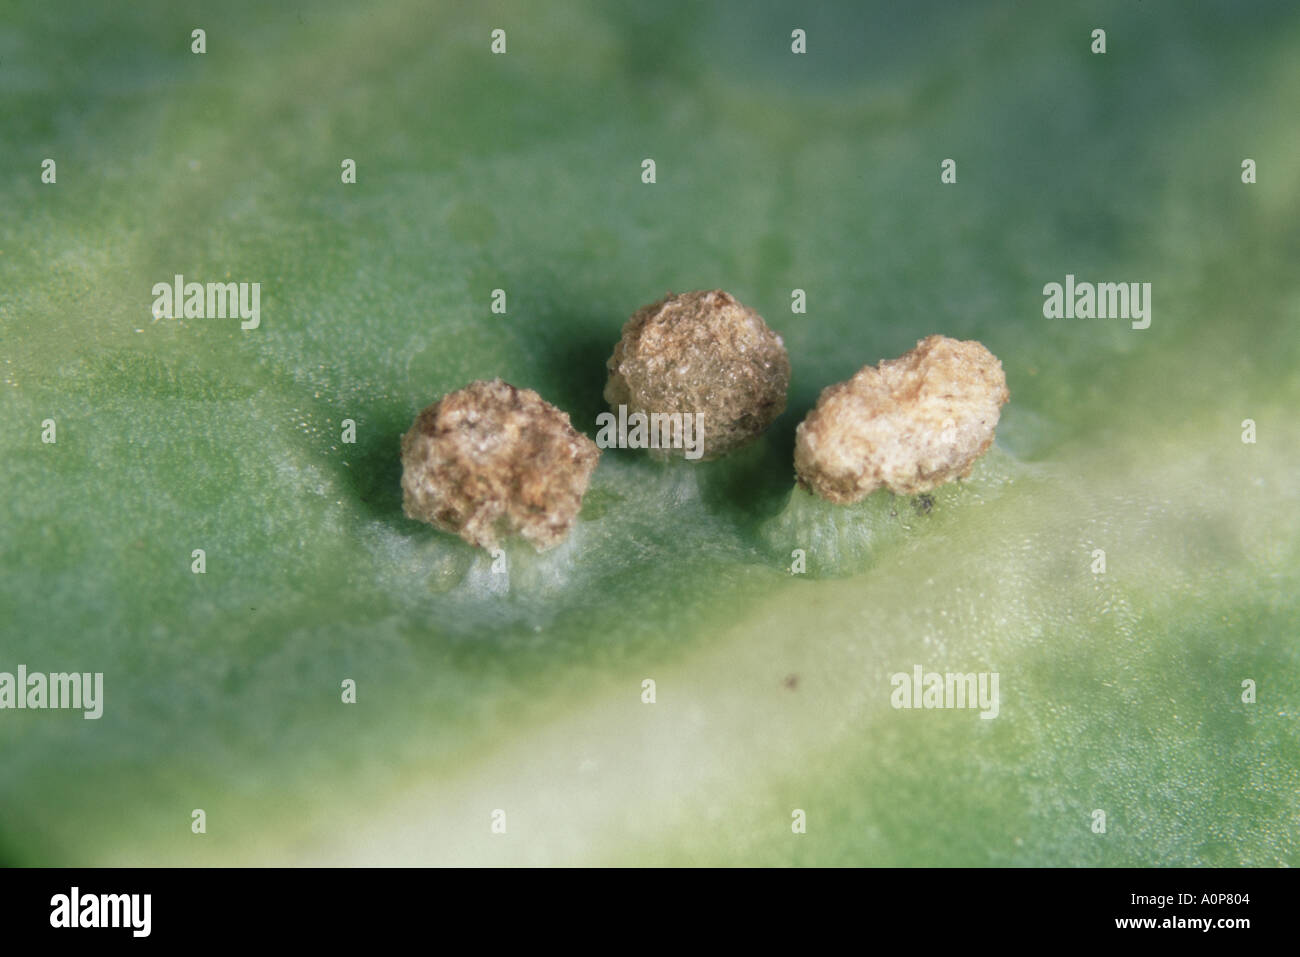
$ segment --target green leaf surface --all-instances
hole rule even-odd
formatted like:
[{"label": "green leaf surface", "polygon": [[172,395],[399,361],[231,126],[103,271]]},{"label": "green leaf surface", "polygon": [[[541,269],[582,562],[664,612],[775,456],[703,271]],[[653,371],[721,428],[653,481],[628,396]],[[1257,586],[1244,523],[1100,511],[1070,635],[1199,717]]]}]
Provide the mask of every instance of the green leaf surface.
[{"label": "green leaf surface", "polygon": [[[0,670],[104,672],[104,714],[0,710],[0,861],[13,864],[492,864],[1292,865],[1300,863],[1300,271],[1299,11],[1293,3],[1113,3],[1078,11],[1047,4],[660,4],[246,3],[16,4],[0,29],[0,456]],[[794,370],[788,410],[756,445],[718,462],[660,464],[635,451],[605,451],[570,541],[549,553],[509,548],[507,575],[492,574],[491,557],[401,514],[399,439],[421,407],[473,379],[496,376],[539,391],[594,437],[607,358],[629,313],[667,290],[726,288],[783,335]],[[844,509],[793,490],[793,431],[823,388],[936,332],[983,341],[1004,363],[1012,396],[992,450],[970,478],[923,503],[882,492]],[[1070,273],[1083,280],[1152,282],[1152,324],[1043,318],[1043,286]],[[192,280],[261,282],[261,322],[154,319],[150,287],[179,273]],[[1000,714],[891,708],[890,675],[925,670],[1000,674]],[[939,184],[939,162],[957,159],[958,183]],[[792,28],[808,30],[808,54],[790,53]],[[508,53],[489,53],[490,30],[507,30]],[[1088,52],[1096,26],[1108,30],[1107,54]],[[508,291],[507,315],[489,311],[492,289]],[[489,832],[493,809],[508,812],[508,834]],[[193,28],[207,30],[207,53],[189,52]],[[1258,162],[1258,183],[1240,182],[1244,157]],[[57,160],[57,183],[40,183],[43,158]],[[342,159],[356,159],[357,184],[340,182]],[[808,313],[791,313],[793,288],[807,290]],[[207,834],[190,833],[193,808],[206,810]],[[794,808],[807,811],[807,834],[790,833]],[[343,679],[357,681],[357,704],[340,702]],[[190,573],[194,548],[206,550],[207,574]]]}]

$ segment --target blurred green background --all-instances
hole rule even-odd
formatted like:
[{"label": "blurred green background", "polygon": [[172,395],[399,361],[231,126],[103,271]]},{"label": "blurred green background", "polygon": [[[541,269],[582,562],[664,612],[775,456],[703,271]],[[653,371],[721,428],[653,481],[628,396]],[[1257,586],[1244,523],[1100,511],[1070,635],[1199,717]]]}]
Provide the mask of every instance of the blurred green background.
[{"label": "blurred green background", "polygon": [[[0,22],[0,670],[104,672],[105,713],[0,711],[0,862],[11,864],[490,864],[1271,865],[1300,863],[1300,427],[1300,125],[1300,8],[1293,3],[1167,2],[1131,3],[654,3],[257,3],[10,4]],[[421,407],[473,378],[497,376],[538,391],[594,436],[607,358],[629,313],[668,291],[721,287],[758,310],[785,339],[794,371],[788,411],[757,445],[718,463],[660,465],[631,450],[604,453],[571,541],[544,556],[511,549],[508,575],[492,575],[490,557],[401,515],[397,440]],[[982,341],[1003,360],[1012,392],[993,453],[927,512],[884,493],[844,510],[792,493],[793,430],[824,388],[934,332]],[[192,280],[261,282],[261,329],[243,332],[235,320],[154,320],[150,287],[179,273]],[[891,709],[889,674],[925,669],[1000,673],[1001,715]],[[1043,318],[1043,284],[1078,279],[1153,283],[1153,324]],[[957,160],[957,184],[939,184],[942,159]],[[507,290],[507,315],[489,311],[492,289]],[[507,54],[489,53],[492,29],[507,31]],[[190,574],[192,549],[206,549],[207,574]],[[807,30],[807,54],[791,54],[792,29]],[[41,444],[43,419],[57,420],[58,444]],[[357,161],[356,185],[339,182],[343,158]],[[789,574],[793,549],[807,552],[807,574]],[[1107,53],[1090,53],[1092,29],[1107,30]],[[1244,157],[1258,162],[1258,183],[1240,182]],[[792,289],[807,290],[807,314],[791,313]],[[57,184],[40,183],[44,158],[57,160]],[[191,834],[192,809],[207,812],[207,834]],[[207,53],[190,53],[192,29],[206,30]],[[494,809],[507,811],[508,833],[489,832]],[[793,809],[807,812],[807,834],[791,834]],[[1258,682],[1258,703],[1240,701],[1245,678]]]}]

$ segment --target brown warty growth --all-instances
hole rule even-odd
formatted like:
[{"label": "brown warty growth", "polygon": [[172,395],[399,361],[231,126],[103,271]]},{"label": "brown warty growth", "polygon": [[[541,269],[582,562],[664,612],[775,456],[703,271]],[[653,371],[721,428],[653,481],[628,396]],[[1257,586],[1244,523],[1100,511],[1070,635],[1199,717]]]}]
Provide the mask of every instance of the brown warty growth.
[{"label": "brown warty growth", "polygon": [[[791,369],[782,339],[767,326],[762,317],[722,290],[672,294],[637,311],[624,326],[621,338],[607,364],[610,375],[603,395],[616,414],[623,404],[629,413],[703,413],[703,459],[717,458],[752,441],[784,410]],[[660,454],[683,454],[678,448]]]},{"label": "brown warty growth", "polygon": [[422,411],[401,441],[403,504],[406,515],[458,535],[473,545],[492,549],[505,536],[519,535],[541,551],[564,541],[577,514],[599,454],[596,444],[571,426],[569,416],[543,400],[538,393],[497,380],[480,380],[447,395]]},{"label": "brown warty growth", "polygon": [[882,485],[899,494],[924,493],[952,479],[969,475],[976,460],[991,446],[1001,407],[1010,397],[1001,363],[981,343],[931,335],[902,357],[863,368],[848,381],[827,387],[796,433],[795,465],[799,483],[825,499],[838,504],[854,503]]}]

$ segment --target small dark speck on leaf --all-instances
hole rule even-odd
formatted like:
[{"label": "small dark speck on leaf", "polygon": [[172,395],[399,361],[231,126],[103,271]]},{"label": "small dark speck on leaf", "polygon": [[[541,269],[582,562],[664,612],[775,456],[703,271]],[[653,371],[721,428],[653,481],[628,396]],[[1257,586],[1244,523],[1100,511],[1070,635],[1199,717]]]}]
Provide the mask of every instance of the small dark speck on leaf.
[{"label": "small dark speck on leaf", "polygon": [[794,690],[798,687],[799,677],[797,674],[791,673],[784,678],[782,683],[784,687],[790,690]]}]

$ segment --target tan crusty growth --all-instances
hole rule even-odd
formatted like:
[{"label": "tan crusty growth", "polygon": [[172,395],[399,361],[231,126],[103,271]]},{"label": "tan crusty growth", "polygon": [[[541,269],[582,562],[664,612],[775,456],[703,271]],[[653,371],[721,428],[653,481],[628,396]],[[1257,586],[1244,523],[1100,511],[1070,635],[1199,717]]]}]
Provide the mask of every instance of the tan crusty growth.
[{"label": "tan crusty growth", "polygon": [[753,440],[784,410],[791,369],[782,339],[767,326],[762,317],[722,290],[670,295],[637,311],[624,325],[621,339],[607,363],[609,378],[603,395],[616,414],[623,404],[629,413],[703,413],[703,459],[717,458]]},{"label": "tan crusty growth", "polygon": [[991,445],[1002,405],[1010,398],[1001,364],[981,343],[931,335],[902,357],[862,368],[850,380],[828,387],[796,433],[795,467],[800,484],[836,504],[854,503],[882,485],[901,495],[928,491],[954,478],[968,476],[975,462]]},{"label": "tan crusty growth", "polygon": [[571,426],[569,416],[543,400],[538,393],[496,380],[474,382],[424,409],[401,440],[403,504],[406,515],[458,535],[474,545],[492,549],[503,536],[520,535],[540,551],[564,540],[578,512],[599,452],[594,442]]}]

